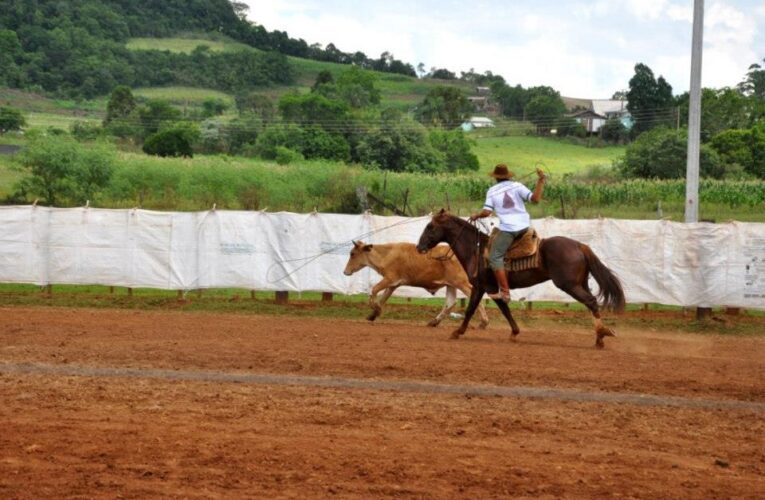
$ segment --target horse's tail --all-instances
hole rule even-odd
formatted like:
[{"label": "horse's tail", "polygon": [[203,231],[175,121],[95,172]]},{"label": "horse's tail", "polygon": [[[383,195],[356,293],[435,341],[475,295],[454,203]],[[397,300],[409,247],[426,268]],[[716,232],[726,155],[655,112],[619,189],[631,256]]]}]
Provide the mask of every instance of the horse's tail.
[{"label": "horse's tail", "polygon": [[606,266],[602,263],[589,246],[581,244],[581,249],[585,256],[590,272],[599,286],[600,290],[598,297],[602,303],[602,307],[618,312],[623,312],[625,307],[625,297],[621,283],[617,276]]}]

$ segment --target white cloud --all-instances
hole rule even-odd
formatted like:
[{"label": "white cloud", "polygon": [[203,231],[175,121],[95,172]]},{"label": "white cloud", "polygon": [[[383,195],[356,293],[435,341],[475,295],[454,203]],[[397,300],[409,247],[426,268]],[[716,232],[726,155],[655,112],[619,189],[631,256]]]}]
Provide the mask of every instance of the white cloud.
[{"label": "white cloud", "polygon": [[643,20],[649,19],[652,20],[658,19],[664,11],[667,1],[668,0],[627,0],[627,9],[634,15]]},{"label": "white cloud", "polygon": [[[510,84],[553,86],[565,95],[583,97],[606,97],[627,86],[635,63],[644,62],[670,82],[677,94],[688,88],[691,40],[692,2],[688,0],[584,0],[570,3],[570,9],[560,9],[558,2],[543,0],[482,0],[475,4],[454,1],[447,6],[434,0],[380,0],[355,4],[350,0],[270,0],[266,2],[247,0],[252,9],[250,18],[269,29],[285,30],[293,37],[324,45],[331,42],[345,52],[361,50],[369,57],[378,57],[384,50],[415,66],[422,61],[427,68],[442,67],[458,73],[472,68],[480,72],[488,70],[503,75]],[[754,15],[755,11],[765,16],[765,5],[753,5],[746,0],[708,0],[705,18],[704,86],[731,86],[740,81],[750,64],[762,58],[758,44],[762,41],[764,20]]]}]

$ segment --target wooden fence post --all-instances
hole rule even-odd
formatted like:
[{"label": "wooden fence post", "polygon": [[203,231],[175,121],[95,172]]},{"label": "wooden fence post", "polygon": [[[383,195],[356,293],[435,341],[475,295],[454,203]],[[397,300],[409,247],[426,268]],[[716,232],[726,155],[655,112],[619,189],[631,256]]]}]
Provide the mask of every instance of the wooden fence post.
[{"label": "wooden fence post", "polygon": [[322,299],[321,297],[322,302],[332,302],[333,300],[333,293],[325,292],[322,293]]},{"label": "wooden fence post", "polygon": [[711,318],[712,314],[712,308],[702,307],[697,307],[696,310],[696,320],[699,321],[703,321],[708,319]]},{"label": "wooden fence post", "polygon": [[256,299],[256,295],[255,290],[251,290],[250,293],[251,299],[254,301]]},{"label": "wooden fence post", "polygon": [[288,292],[286,291],[278,291],[276,292],[275,293],[275,300],[276,304],[280,304],[283,305],[288,303]]}]

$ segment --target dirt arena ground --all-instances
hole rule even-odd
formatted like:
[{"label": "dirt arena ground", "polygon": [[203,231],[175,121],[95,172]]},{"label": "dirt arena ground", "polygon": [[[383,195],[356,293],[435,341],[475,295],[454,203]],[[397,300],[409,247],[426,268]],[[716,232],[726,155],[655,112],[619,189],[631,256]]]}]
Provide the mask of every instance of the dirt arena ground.
[{"label": "dirt arena ground", "polygon": [[620,329],[604,350],[593,349],[594,336],[586,326],[552,328],[528,323],[517,343],[508,341],[507,329],[496,322],[487,331],[472,330],[460,341],[447,340],[451,325],[433,329],[410,322],[384,320],[372,326],[365,321],[217,313],[0,307],[0,498],[78,497],[83,498],[209,497],[337,497],[494,498],[498,497],[759,498],[765,496],[765,336],[682,335],[665,331]]}]

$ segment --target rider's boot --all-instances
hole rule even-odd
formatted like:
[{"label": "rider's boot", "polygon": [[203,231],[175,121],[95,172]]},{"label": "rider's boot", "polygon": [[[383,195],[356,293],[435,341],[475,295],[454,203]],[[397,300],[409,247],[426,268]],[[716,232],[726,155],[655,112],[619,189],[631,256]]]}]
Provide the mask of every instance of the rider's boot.
[{"label": "rider's boot", "polygon": [[509,288],[506,271],[504,270],[494,270],[494,274],[498,285],[498,289],[496,293],[488,294],[489,297],[496,300],[501,300],[506,302],[510,302],[510,295]]}]

